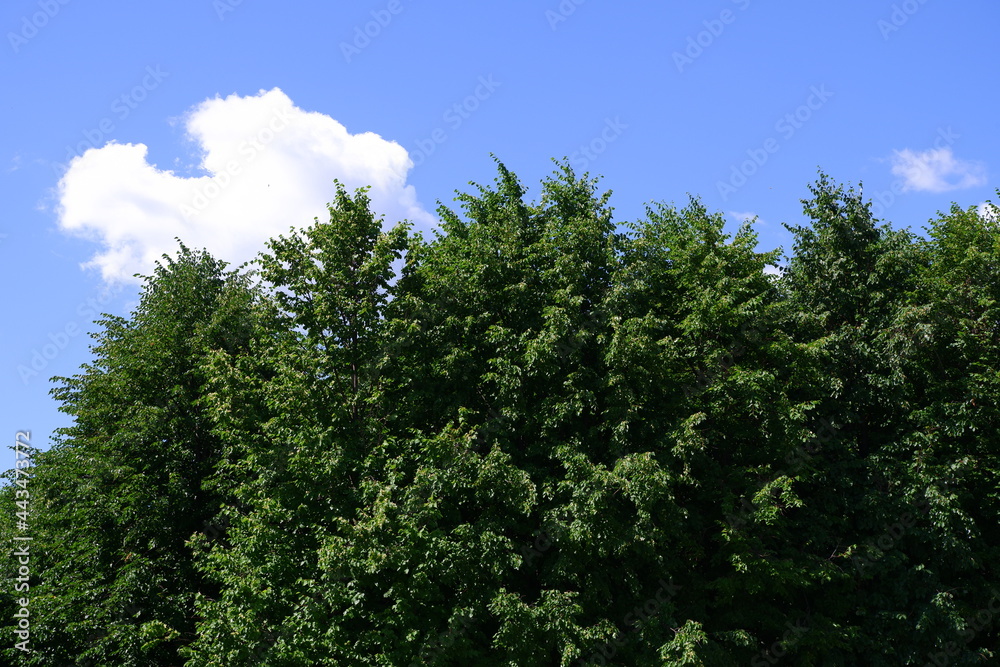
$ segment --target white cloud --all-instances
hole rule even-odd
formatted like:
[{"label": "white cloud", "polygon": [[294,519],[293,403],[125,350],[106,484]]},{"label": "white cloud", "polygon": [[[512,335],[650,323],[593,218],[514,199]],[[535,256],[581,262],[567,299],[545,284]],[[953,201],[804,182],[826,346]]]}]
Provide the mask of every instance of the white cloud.
[{"label": "white cloud", "polygon": [[971,161],[960,160],[955,157],[950,147],[943,147],[919,152],[908,149],[894,151],[891,170],[893,174],[903,179],[902,191],[927,191],[937,193],[982,185],[986,183],[986,170],[983,164]]},{"label": "white cloud", "polygon": [[773,265],[766,265],[763,270],[764,274],[769,275],[782,276],[782,271],[780,267]]},{"label": "white cloud", "polygon": [[418,205],[413,186],[406,185],[406,176],[413,164],[404,148],[373,133],[350,134],[344,126],[330,116],[297,108],[279,88],[252,96],[206,99],[183,118],[189,136],[202,150],[201,168],[207,175],[186,177],[147,162],[147,145],[111,143],[74,159],[59,184],[59,225],[64,231],[99,242],[103,247],[85,266],[99,268],[106,282],[128,281],[135,272],[149,274],[156,258],[176,250],[175,236],[192,248],[206,248],[219,258],[238,264],[255,256],[267,239],[327,217],[326,203],[333,199],[335,177],[350,190],[368,185],[373,210],[391,224],[406,218],[423,230],[435,225],[435,219]]},{"label": "white cloud", "polygon": [[1000,208],[991,202],[987,201],[982,203],[978,206],[978,213],[981,217],[994,223],[1000,223]]},{"label": "white cloud", "polygon": [[748,221],[755,221],[763,225],[764,221],[758,217],[756,213],[752,212],[729,211],[728,214],[741,224]]}]

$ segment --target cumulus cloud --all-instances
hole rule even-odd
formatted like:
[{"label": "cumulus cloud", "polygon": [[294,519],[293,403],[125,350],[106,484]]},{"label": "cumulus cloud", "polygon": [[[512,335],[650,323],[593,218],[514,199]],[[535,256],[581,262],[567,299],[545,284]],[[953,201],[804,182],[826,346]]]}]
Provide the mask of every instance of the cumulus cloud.
[{"label": "cumulus cloud", "polygon": [[149,163],[146,145],[111,143],[75,158],[58,184],[59,223],[62,230],[97,242],[103,247],[85,266],[98,268],[107,282],[130,280],[135,272],[148,274],[162,254],[176,251],[175,236],[192,248],[206,248],[219,258],[238,264],[255,256],[269,238],[287,232],[290,226],[306,227],[316,218],[327,219],[326,205],[334,196],[333,179],[339,179],[349,190],[368,185],[373,209],[388,225],[407,218],[422,230],[435,225],[434,217],[420,207],[413,187],[405,183],[413,163],[404,148],[373,133],[352,134],[331,116],[299,109],[279,88],[253,95],[209,99],[196,106],[183,118],[188,136],[201,148],[201,175],[185,176]]},{"label": "cumulus cloud", "polygon": [[955,157],[950,146],[922,151],[913,151],[909,149],[893,151],[891,172],[903,180],[902,191],[927,191],[937,193],[982,185],[986,183],[986,170],[983,164],[971,161],[960,160]]}]

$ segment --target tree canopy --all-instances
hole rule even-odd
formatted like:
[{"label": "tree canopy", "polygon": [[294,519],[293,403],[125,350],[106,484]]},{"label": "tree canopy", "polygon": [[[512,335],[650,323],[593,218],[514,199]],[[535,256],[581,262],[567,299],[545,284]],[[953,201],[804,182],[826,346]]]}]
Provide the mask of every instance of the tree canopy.
[{"label": "tree canopy", "polygon": [[[7,659],[26,665],[218,666],[419,665],[844,665],[978,665],[1000,657],[1000,209],[958,208],[937,214],[922,236],[875,219],[863,193],[820,175],[802,204],[808,224],[792,227],[792,252],[761,251],[751,222],[729,236],[722,218],[693,197],[683,208],[657,203],[640,220],[620,225],[596,181],[559,162],[535,201],[502,163],[495,183],[457,196],[458,209],[439,207],[440,230],[427,240],[403,222],[390,227],[372,212],[365,189],[349,194],[339,182],[326,220],[272,239],[254,264],[234,270],[209,254],[183,246],[147,276],[134,314],[101,320],[91,362],[51,393],[74,420],[51,450],[37,454],[31,485],[33,556],[30,592],[0,595],[10,638],[19,597],[30,596],[32,653],[5,646]],[[9,510],[0,525],[8,545],[19,532]],[[16,484],[0,490],[13,508]],[[13,580],[17,561],[0,564]]]}]

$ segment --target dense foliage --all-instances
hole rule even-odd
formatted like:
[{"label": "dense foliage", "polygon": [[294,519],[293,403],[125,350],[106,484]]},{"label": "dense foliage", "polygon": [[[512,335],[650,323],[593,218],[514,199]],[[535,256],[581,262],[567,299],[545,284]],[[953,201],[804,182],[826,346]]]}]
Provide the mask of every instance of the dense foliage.
[{"label": "dense foliage", "polygon": [[[384,230],[363,189],[351,195],[339,185],[327,221],[275,238],[250,269],[233,271],[206,253],[183,247],[146,279],[139,307],[130,319],[107,317],[95,337],[94,362],[52,392],[75,421],[51,450],[38,455],[31,482],[32,574],[30,596],[32,654],[5,647],[7,659],[23,665],[212,666],[425,665],[960,665],[1000,659],[1000,247],[997,209],[941,212],[921,236],[879,223],[861,193],[819,177],[803,207],[810,224],[794,228],[791,256],[759,251],[751,224],[728,237],[722,219],[693,198],[684,208],[653,205],[639,222],[618,226],[596,183],[560,164],[533,204],[515,176],[501,165],[496,183],[459,196],[460,211],[440,207],[441,231],[429,242],[403,224]],[[19,595],[7,586],[1,600],[9,638]],[[7,511],[0,527],[7,545],[18,531]],[[7,485],[3,501],[14,507],[16,486]],[[13,580],[16,560],[0,564]]]}]

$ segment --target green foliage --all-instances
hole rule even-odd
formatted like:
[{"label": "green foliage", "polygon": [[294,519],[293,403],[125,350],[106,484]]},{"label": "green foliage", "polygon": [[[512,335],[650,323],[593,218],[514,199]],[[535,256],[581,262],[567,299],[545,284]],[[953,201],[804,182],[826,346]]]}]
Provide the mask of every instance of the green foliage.
[{"label": "green foliage", "polygon": [[[559,163],[535,202],[502,163],[495,183],[458,196],[459,210],[440,207],[441,231],[428,241],[401,224],[384,231],[363,189],[351,195],[338,183],[327,220],[274,239],[251,272],[229,274],[216,259],[184,249],[151,277],[132,319],[108,317],[97,337],[96,362],[53,392],[77,421],[54,450],[39,456],[35,479],[39,557],[32,587],[34,653],[25,664],[209,665],[740,665],[967,664],[996,658],[1000,604],[999,326],[1000,246],[996,215],[956,208],[932,221],[925,238],[878,223],[861,193],[819,177],[803,207],[809,223],[791,227],[795,246],[779,276],[769,273],[782,251],[759,252],[751,223],[728,236],[723,219],[694,198],[682,208],[657,203],[638,221],[618,227],[598,183]],[[8,516],[0,526],[7,543],[16,529]]]},{"label": "green foliage", "polygon": [[[32,519],[31,654],[17,657],[23,665],[127,665],[176,664],[178,648],[191,640],[195,631],[194,594],[211,588],[193,566],[186,542],[193,534],[209,530],[218,506],[217,496],[201,485],[214,468],[220,450],[200,402],[205,376],[198,371],[199,361],[211,349],[239,350],[245,343],[248,309],[254,298],[245,278],[225,271],[222,263],[182,245],[176,259],[167,258],[146,281],[139,305],[131,320],[109,315],[99,323],[105,328],[95,336],[94,361],[72,378],[57,378],[59,385],[52,392],[64,411],[74,417],[74,425],[62,430],[54,448],[37,456],[31,488]],[[19,653],[4,647],[9,658]]]}]

